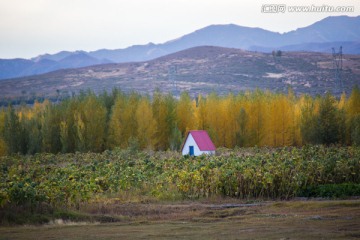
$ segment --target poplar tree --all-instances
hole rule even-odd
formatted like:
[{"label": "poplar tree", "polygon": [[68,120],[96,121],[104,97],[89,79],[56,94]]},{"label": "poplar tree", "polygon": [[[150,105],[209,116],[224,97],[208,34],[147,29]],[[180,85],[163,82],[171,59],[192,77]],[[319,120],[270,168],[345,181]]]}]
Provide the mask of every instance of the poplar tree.
[{"label": "poplar tree", "polygon": [[60,137],[60,131],[61,113],[57,107],[52,107],[54,106],[51,105],[47,106],[43,114],[43,120],[41,128],[42,142],[42,150],[43,152],[47,152],[56,153],[61,152],[62,149]]},{"label": "poplar tree", "polygon": [[14,108],[10,105],[7,110],[4,120],[4,127],[3,132],[4,140],[7,146],[8,152],[11,153],[26,153],[26,147],[25,136],[24,131],[20,123],[18,115],[15,112]]},{"label": "poplar tree", "polygon": [[143,97],[140,101],[136,110],[135,116],[137,125],[137,138],[139,143],[139,147],[143,149],[148,148],[152,149],[154,146],[154,141],[156,129],[156,124],[149,99],[145,97]]},{"label": "poplar tree", "polygon": [[5,117],[6,113],[2,108],[0,111],[0,156],[3,156],[7,154],[7,147],[6,143],[4,139],[4,131]]},{"label": "poplar tree", "polygon": [[335,100],[333,96],[328,92],[321,100],[319,108],[318,122],[318,126],[316,130],[318,137],[320,143],[325,144],[332,144],[337,143],[341,140],[340,133],[340,129],[341,123],[340,113],[335,105]]},{"label": "poplar tree", "polygon": [[360,89],[356,85],[352,90],[352,92],[346,104],[345,103],[346,121],[346,131],[347,143],[349,144],[360,145]]},{"label": "poplar tree", "polygon": [[193,129],[194,127],[195,120],[194,119],[194,113],[193,104],[189,95],[188,92],[183,92],[180,97],[179,101],[178,101],[176,110],[177,118],[177,124],[178,128],[180,131],[182,136],[184,136],[188,131]]}]

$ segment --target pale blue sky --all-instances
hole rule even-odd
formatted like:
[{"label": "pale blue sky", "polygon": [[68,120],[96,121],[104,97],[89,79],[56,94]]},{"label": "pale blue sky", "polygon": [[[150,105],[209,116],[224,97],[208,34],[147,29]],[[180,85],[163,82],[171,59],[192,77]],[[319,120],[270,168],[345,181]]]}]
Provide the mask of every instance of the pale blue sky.
[{"label": "pale blue sky", "polygon": [[[232,23],[243,26],[258,27],[279,32],[285,32],[309,25],[328,16],[343,15],[356,16],[360,15],[360,0],[311,0],[303,0],[299,1],[289,0],[156,0],[21,0],[0,0],[0,58],[13,58],[17,57],[28,58],[47,53],[54,53],[64,50],[72,51],[77,50],[83,50],[90,51],[104,48],[111,49],[123,48],[137,44],[146,44],[150,42],[159,43],[174,39],[198,29],[213,24],[225,24]],[[308,5],[355,6],[355,13],[286,13],[270,14],[261,12],[261,5],[271,3],[291,5]]]}]

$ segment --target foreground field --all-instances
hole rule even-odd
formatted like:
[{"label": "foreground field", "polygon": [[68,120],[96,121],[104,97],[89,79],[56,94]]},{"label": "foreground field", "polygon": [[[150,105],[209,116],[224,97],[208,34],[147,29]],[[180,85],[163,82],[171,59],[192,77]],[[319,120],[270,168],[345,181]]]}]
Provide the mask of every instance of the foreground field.
[{"label": "foreground field", "polygon": [[[0,158],[0,240],[9,239],[163,239],[175,238],[196,239],[320,239],[347,239],[360,238],[360,147],[344,147],[306,146],[301,148],[279,148],[217,149],[217,156],[206,156],[196,157],[182,156],[176,152],[141,152],[134,149],[107,151],[100,153],[93,153],[14,155]],[[325,201],[306,201],[306,199],[328,199]]]},{"label": "foreground field", "polygon": [[38,226],[0,227],[0,239],[124,239],[251,239],[355,239],[360,237],[360,199],[353,200],[323,201],[291,201],[263,202],[247,204],[236,202],[217,201],[213,202],[186,202],[166,204],[155,203],[141,204],[130,203],[126,204],[113,203],[96,210],[86,209],[94,214],[101,212],[106,216],[121,217],[121,221],[113,223],[83,222],[74,223],[74,222],[55,221],[49,224]]},{"label": "foreground field", "polygon": [[[33,211],[37,209],[43,213],[44,205],[53,208],[81,209],[86,204],[114,198],[129,202],[163,200],[169,201],[180,200],[193,200],[201,198],[222,197],[232,197],[238,199],[290,199],[294,197],[323,197],[336,198],[360,195],[360,147],[338,147],[308,146],[301,148],[285,148],[275,149],[259,148],[217,151],[218,156],[203,156],[196,158],[185,157],[176,152],[132,152],[131,150],[107,151],[101,154],[89,153],[61,154],[37,154],[33,156],[12,156],[0,158],[0,219],[6,219],[6,210],[25,207]],[[28,222],[16,222],[22,224]]]}]

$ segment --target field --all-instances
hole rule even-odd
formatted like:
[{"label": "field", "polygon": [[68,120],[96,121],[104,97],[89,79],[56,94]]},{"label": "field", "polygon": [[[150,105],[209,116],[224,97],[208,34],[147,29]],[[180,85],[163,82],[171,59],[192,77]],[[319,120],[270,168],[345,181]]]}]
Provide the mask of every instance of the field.
[{"label": "field", "polygon": [[321,238],[346,239],[360,237],[360,147],[318,146],[305,146],[301,148],[290,147],[282,148],[258,148],[218,149],[216,156],[189,157],[170,151],[163,152],[139,151],[130,148],[124,150],[118,149],[101,153],[85,153],[18,155],[0,157],[0,239],[145,239],[173,238],[200,239],[247,239],[251,238],[282,239],[317,239]]},{"label": "field", "polygon": [[195,202],[131,204],[110,204],[102,211],[113,211],[117,209],[118,215],[123,214],[123,220],[115,223],[83,222],[66,222],[59,220],[40,226],[0,227],[0,239],[111,239],[249,239],[356,239],[360,237],[360,200],[309,201],[294,201],[258,202],[247,204],[234,200],[225,200],[212,202]]}]

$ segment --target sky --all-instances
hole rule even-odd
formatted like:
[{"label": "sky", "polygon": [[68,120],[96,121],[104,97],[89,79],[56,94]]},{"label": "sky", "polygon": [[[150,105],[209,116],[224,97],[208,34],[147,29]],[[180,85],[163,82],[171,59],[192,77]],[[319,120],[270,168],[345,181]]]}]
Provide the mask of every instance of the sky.
[{"label": "sky", "polygon": [[[258,27],[268,30],[282,33],[307,26],[326,17],[342,15],[355,16],[360,15],[360,0],[354,0],[225,0],[90,0],[0,0],[0,58],[28,58],[47,53],[53,54],[63,50],[72,51],[79,50],[92,51],[100,49],[114,49],[125,48],[132,45],[146,44],[150,42],[161,43],[177,38],[201,28],[214,24],[236,24],[241,26]],[[324,5],[333,6],[354,6],[354,12],[315,12],[311,13],[299,12],[267,13],[261,11],[269,4],[286,4],[286,6],[309,6],[313,5],[320,6]]]}]

